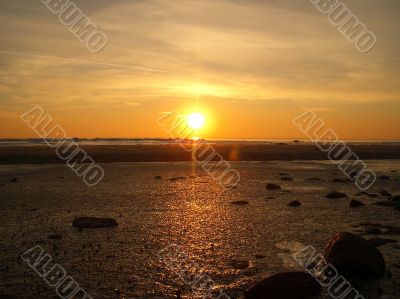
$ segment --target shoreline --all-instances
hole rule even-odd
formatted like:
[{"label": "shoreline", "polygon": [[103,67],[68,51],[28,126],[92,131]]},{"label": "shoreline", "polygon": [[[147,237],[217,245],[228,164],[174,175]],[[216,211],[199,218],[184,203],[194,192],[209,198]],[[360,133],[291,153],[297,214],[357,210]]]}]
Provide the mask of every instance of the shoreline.
[{"label": "shoreline", "polygon": [[[214,149],[228,161],[293,161],[300,160],[304,161],[319,160],[329,160],[327,153],[320,151],[314,144],[245,144],[213,144]],[[97,163],[130,162],[188,162],[192,161],[191,152],[186,151],[178,144],[170,145],[80,145]],[[0,146],[0,165],[31,164],[54,164],[65,163],[56,154],[54,149],[46,145],[36,145],[30,146],[24,145],[22,146]],[[349,146],[353,152],[357,154],[361,160],[400,159],[400,144],[350,144]]]}]

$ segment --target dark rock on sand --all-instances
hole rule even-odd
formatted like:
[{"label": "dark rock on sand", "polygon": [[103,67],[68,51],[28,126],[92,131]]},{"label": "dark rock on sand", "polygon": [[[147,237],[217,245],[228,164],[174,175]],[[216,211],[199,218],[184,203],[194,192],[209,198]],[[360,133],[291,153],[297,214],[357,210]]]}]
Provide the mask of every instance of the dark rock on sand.
[{"label": "dark rock on sand", "polygon": [[400,201],[400,195],[397,195],[393,196],[391,200],[396,201]]},{"label": "dark rock on sand", "polygon": [[382,232],[378,227],[374,226],[366,226],[365,228],[365,232],[369,234],[382,234]]},{"label": "dark rock on sand", "polygon": [[15,182],[13,183],[18,182],[18,178],[14,178],[9,181],[11,182]]},{"label": "dark rock on sand", "polygon": [[380,176],[379,175],[378,179],[383,180],[388,180],[392,179],[388,176],[384,175]]},{"label": "dark rock on sand", "polygon": [[374,246],[374,247],[378,247],[391,243],[397,243],[397,240],[386,238],[372,238],[368,240],[370,244]]},{"label": "dark rock on sand", "polygon": [[296,200],[291,202],[287,205],[290,207],[298,207],[302,205],[301,202],[300,202]]},{"label": "dark rock on sand", "polygon": [[250,265],[249,261],[245,260],[233,260],[229,263],[231,267],[237,270],[242,270],[248,268]]},{"label": "dark rock on sand", "polygon": [[322,181],[322,179],[320,178],[308,178],[307,181]]},{"label": "dark rock on sand", "polygon": [[381,196],[387,197],[391,197],[392,195],[392,194],[385,190],[382,190],[380,193]]},{"label": "dark rock on sand", "polygon": [[333,182],[338,183],[344,183],[349,181],[351,180],[345,179],[341,179],[335,178],[333,181]]},{"label": "dark rock on sand", "polygon": [[378,194],[371,193],[367,193],[366,195],[371,198],[375,198],[379,197]]},{"label": "dark rock on sand", "polygon": [[354,199],[350,201],[349,206],[350,207],[354,208],[364,206],[366,205],[360,201],[356,200],[355,201]]},{"label": "dark rock on sand", "polygon": [[374,203],[374,205],[390,207],[400,207],[400,202],[398,201],[389,200],[385,201],[381,201]]},{"label": "dark rock on sand", "polygon": [[86,217],[77,217],[79,218],[75,218],[73,222],[73,226],[80,229],[85,228],[99,228],[114,227],[118,226],[118,224],[114,219],[110,218],[106,218]]},{"label": "dark rock on sand", "polygon": [[187,178],[182,176],[180,177],[175,177],[168,180],[172,181],[184,180]]},{"label": "dark rock on sand", "polygon": [[282,188],[278,185],[270,183],[266,185],[266,189],[269,190],[281,190]]},{"label": "dark rock on sand", "polygon": [[155,176],[154,179],[157,180],[161,180],[162,178],[162,176]]},{"label": "dark rock on sand", "polygon": [[256,254],[255,257],[257,259],[262,259],[266,258],[266,256],[261,254]]},{"label": "dark rock on sand", "polygon": [[279,180],[284,181],[293,181],[293,178],[289,177],[283,177]]},{"label": "dark rock on sand", "polygon": [[257,283],[245,292],[245,299],[307,299],[320,294],[321,290],[320,284],[309,274],[305,272],[282,272],[284,273],[279,273],[264,279]]},{"label": "dark rock on sand", "polygon": [[53,235],[49,235],[48,238],[50,239],[57,240],[61,240],[63,238],[62,235],[58,234],[51,234]]},{"label": "dark rock on sand", "polygon": [[231,204],[236,205],[248,205],[249,203],[249,202],[244,200],[241,200],[237,201],[232,201]]},{"label": "dark rock on sand", "polygon": [[0,184],[0,187],[4,187],[6,185],[4,184]]},{"label": "dark rock on sand", "polygon": [[335,199],[345,198],[348,196],[344,193],[335,191],[333,191],[329,193],[325,196],[326,198]]},{"label": "dark rock on sand", "polygon": [[342,232],[335,235],[327,245],[325,249],[325,260],[335,266],[338,271],[347,278],[349,277],[363,279],[369,279],[379,277],[385,275],[385,262],[381,252],[374,247],[365,239],[352,233]]}]

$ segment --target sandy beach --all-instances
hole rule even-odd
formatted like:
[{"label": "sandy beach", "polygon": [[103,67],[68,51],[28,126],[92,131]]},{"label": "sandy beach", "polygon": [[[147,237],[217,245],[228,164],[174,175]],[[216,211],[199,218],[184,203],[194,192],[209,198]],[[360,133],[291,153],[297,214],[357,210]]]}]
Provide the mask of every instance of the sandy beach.
[{"label": "sandy beach", "polygon": [[[388,273],[380,280],[356,286],[368,298],[377,298],[384,293],[389,298],[400,297],[397,283],[400,277],[400,229],[399,210],[374,204],[387,199],[380,194],[384,190],[394,195],[398,193],[400,174],[400,160],[368,160],[366,164],[380,176],[385,175],[390,179],[378,180],[368,193],[362,194],[330,161],[293,161],[233,162],[232,167],[241,173],[241,180],[237,188],[226,192],[209,176],[191,162],[131,163],[110,163],[102,164],[106,174],[104,180],[94,188],[87,187],[66,165],[47,163],[54,158],[39,159],[49,151],[45,149],[20,148],[16,150],[1,148],[1,162],[7,164],[6,151],[10,161],[18,165],[0,165],[0,238],[0,298],[57,298],[55,293],[19,256],[24,252],[39,243],[93,298],[177,298],[177,291],[182,298],[202,298],[199,294],[190,293],[190,289],[179,278],[173,267],[160,260],[159,252],[173,244],[189,257],[193,273],[200,269],[210,276],[218,289],[222,289],[232,298],[243,298],[243,291],[255,282],[271,274],[292,270],[303,270],[291,255],[300,248],[312,246],[322,253],[326,244],[336,232],[347,231],[368,238],[384,238],[393,240],[379,247],[384,256]],[[122,159],[130,160],[139,151],[150,153],[144,147],[114,148],[92,147],[87,150],[103,163],[125,151]],[[71,226],[74,218],[83,216],[110,217],[118,221],[118,227],[80,230]],[[348,197],[340,199],[329,199],[324,196],[332,191],[341,191]],[[366,205],[355,209],[348,206],[351,199],[360,200]],[[267,183],[279,184],[282,190],[266,190]],[[394,153],[394,148],[388,147],[378,155]],[[298,207],[287,206],[294,199],[302,204]],[[271,150],[257,155],[276,155],[278,151]],[[244,205],[232,204],[236,201],[247,201]],[[330,298],[325,290],[320,298]],[[27,161],[44,165],[20,164]],[[248,147],[245,154],[251,156]],[[29,150],[29,156],[22,157]]]}]

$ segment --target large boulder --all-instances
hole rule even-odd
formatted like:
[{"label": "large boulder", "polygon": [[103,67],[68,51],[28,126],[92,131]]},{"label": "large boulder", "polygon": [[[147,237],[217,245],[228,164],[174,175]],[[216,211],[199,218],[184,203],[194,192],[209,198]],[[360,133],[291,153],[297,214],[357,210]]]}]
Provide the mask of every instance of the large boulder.
[{"label": "large boulder", "polygon": [[80,228],[78,229],[89,228],[99,228],[114,227],[118,226],[118,224],[115,219],[110,218],[106,218],[86,217],[79,217],[74,219],[73,223],[73,227]]},{"label": "large boulder", "polygon": [[346,232],[342,232],[335,235],[327,245],[325,249],[325,257],[326,261],[334,266],[339,272],[341,274],[347,277],[362,279],[367,279],[376,278],[385,275],[385,262],[381,252],[365,239],[357,235]]},{"label": "large boulder", "polygon": [[245,292],[245,298],[248,299],[308,299],[319,295],[321,291],[321,286],[313,276],[305,272],[282,272],[284,273],[279,273],[264,279],[257,283]]}]

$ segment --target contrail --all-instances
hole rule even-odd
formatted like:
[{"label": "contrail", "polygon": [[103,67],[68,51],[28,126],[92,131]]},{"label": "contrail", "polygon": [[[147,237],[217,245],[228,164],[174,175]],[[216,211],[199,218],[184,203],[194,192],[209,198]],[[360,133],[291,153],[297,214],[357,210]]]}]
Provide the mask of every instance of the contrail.
[{"label": "contrail", "polygon": [[0,53],[13,55],[17,55],[33,57],[42,58],[61,60],[65,61],[78,62],[84,63],[101,65],[115,67],[121,68],[138,70],[142,71],[153,72],[163,73],[164,71],[159,70],[155,69],[141,67],[116,64],[92,60],[88,60],[72,58],[58,57],[54,56],[42,55],[31,54],[27,53],[10,51],[0,50]]}]

